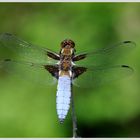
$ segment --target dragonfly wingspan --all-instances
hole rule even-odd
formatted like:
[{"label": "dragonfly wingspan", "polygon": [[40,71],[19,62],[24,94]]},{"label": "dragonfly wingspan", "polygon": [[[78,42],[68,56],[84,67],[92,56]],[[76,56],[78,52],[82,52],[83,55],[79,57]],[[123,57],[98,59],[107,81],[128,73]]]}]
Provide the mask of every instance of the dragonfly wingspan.
[{"label": "dragonfly wingspan", "polygon": [[[19,61],[11,59],[2,59],[4,60],[0,60],[0,70],[4,70],[10,74],[11,74],[18,77],[19,78],[27,80],[29,80],[29,82],[34,82],[41,85],[54,85],[56,82],[56,78],[52,77],[52,76],[48,70],[46,69],[46,65],[39,63],[30,62],[24,61]],[[57,68],[57,65],[50,65],[53,67]],[[53,72],[56,73],[56,71]],[[49,64],[48,65],[49,67]]]},{"label": "dragonfly wingspan", "polygon": [[[59,54],[56,53],[46,48],[39,47],[31,44],[25,41],[20,39],[13,35],[8,33],[5,33],[0,35],[0,49],[5,48],[6,50],[6,48],[10,51],[12,52],[10,53],[16,53],[14,54],[18,57],[18,61],[19,59],[21,60],[37,63],[56,63],[59,58]],[[51,59],[52,58],[54,59]]]},{"label": "dragonfly wingspan", "polygon": [[73,60],[75,63],[80,65],[81,64],[85,66],[90,64],[99,65],[106,64],[110,64],[115,61],[118,61],[120,57],[122,59],[123,57],[121,56],[127,54],[127,52],[132,50],[133,47],[134,49],[136,45],[135,42],[131,41],[124,41],[119,43],[118,43],[112,46],[107,47],[99,49],[92,50],[90,51],[86,51],[82,53],[82,52],[75,55],[73,59]]},{"label": "dragonfly wingspan", "polygon": [[[120,79],[127,76],[131,75],[133,73],[133,69],[129,66],[125,65],[119,65],[109,66],[104,65],[102,66],[92,66],[86,67],[84,72],[79,76],[77,78],[73,79],[73,84],[76,86],[84,88],[94,88],[101,85],[108,83],[114,80]],[[80,67],[76,66],[77,69],[82,67]]]},{"label": "dragonfly wingspan", "polygon": [[125,55],[125,53],[135,47],[136,45],[134,42],[130,41],[125,41],[121,42],[116,44],[116,45],[104,48],[77,54],[77,55],[74,56],[73,61],[75,64],[73,67],[73,81],[74,85],[82,87],[90,87],[94,88],[96,86],[101,85],[108,82],[109,81],[122,78],[123,77],[127,75],[129,75],[134,72],[133,71],[132,68],[126,65],[118,65],[119,62],[118,59],[121,58],[121,64],[122,62],[122,58],[124,58],[119,56],[124,55]]}]

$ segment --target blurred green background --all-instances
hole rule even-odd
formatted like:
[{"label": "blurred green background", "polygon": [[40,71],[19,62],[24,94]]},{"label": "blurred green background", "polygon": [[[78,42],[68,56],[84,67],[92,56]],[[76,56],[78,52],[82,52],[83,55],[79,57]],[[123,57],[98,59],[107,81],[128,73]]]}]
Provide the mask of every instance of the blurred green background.
[{"label": "blurred green background", "polygon": [[[140,85],[139,87],[140,79],[140,66],[139,62],[140,56],[140,50],[139,46],[140,40],[140,3],[0,3],[0,33],[8,32],[14,34],[22,39],[34,44],[47,47],[52,50],[59,51],[60,42],[66,38],[72,38],[75,42],[77,51],[81,51],[87,49],[101,48],[125,40],[131,40],[137,43],[137,47],[126,55],[125,63],[132,66],[135,70],[134,74],[127,78],[117,81],[111,82],[106,85],[99,88],[84,90],[86,89],[74,88],[74,94],[75,104],[78,126],[78,134],[82,137],[140,137]],[[72,137],[72,130],[71,113],[69,112],[67,117],[63,124],[59,123],[56,113],[56,86],[52,87],[40,86],[35,83],[26,82],[25,80],[14,78],[7,73],[0,72],[0,137]]]}]

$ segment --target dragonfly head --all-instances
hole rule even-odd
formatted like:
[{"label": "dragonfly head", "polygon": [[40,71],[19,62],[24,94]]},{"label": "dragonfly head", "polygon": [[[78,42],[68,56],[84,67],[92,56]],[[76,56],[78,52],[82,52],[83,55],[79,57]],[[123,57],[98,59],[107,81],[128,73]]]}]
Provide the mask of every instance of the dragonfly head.
[{"label": "dragonfly head", "polygon": [[[65,40],[61,42],[61,53],[67,52],[68,54],[68,55],[72,55],[75,51],[75,47],[74,49],[75,45],[74,41],[73,41],[70,39],[65,39]],[[68,52],[69,52],[70,53],[68,53]]]},{"label": "dragonfly head", "polygon": [[71,39],[66,39],[61,42],[61,47],[63,48],[67,47],[66,48],[70,47],[68,48],[74,48],[75,46],[74,40],[73,42]]}]

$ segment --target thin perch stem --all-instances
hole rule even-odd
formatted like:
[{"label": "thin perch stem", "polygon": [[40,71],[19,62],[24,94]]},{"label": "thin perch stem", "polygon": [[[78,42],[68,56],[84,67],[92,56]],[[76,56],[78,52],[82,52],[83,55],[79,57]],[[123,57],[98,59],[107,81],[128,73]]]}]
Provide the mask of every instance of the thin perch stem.
[{"label": "thin perch stem", "polygon": [[71,84],[71,91],[72,89],[71,98],[71,102],[72,110],[71,108],[72,113],[72,117],[73,131],[73,137],[76,138],[77,136],[77,121],[75,111],[74,105],[74,101],[73,88]]}]

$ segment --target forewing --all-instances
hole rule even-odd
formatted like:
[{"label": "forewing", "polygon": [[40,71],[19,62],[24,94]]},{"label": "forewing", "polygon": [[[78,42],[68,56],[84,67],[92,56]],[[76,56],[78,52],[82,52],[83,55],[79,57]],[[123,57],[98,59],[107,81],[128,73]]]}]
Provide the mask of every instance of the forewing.
[{"label": "forewing", "polygon": [[129,41],[123,41],[125,42],[121,42],[113,46],[108,47],[100,49],[94,50],[93,52],[93,50],[86,52],[86,51],[82,53],[78,53],[73,59],[73,61],[77,64],[82,64],[82,65],[84,64],[85,66],[91,64],[96,65],[94,66],[106,64],[107,66],[107,64],[111,64],[116,62],[123,58],[123,56],[127,54],[127,52],[132,50],[132,47],[133,49],[136,45],[135,42]]},{"label": "forewing", "polygon": [[[56,59],[57,60],[59,60],[59,55],[56,53],[46,48],[42,48],[31,44],[26,42],[27,41],[24,41],[11,34],[7,33],[5,33],[0,35],[0,49],[2,48],[6,48],[13,53],[18,57],[18,61],[19,59],[21,60],[37,63],[56,63]],[[7,53],[5,52],[4,52],[5,54]],[[7,58],[9,58],[8,55]],[[54,59],[55,59],[55,61],[53,60]],[[52,58],[53,57],[53,59]]]},{"label": "forewing", "polygon": [[[5,60],[0,60],[0,70],[4,70],[10,74],[11,74],[18,77],[18,78],[26,80],[29,80],[29,82],[35,82],[37,84],[44,85],[42,86],[47,85],[52,85],[56,82],[56,78],[52,76],[52,74],[48,71],[47,70],[45,67],[47,66],[45,65],[44,65],[40,63],[34,63],[23,61],[17,61],[10,59],[3,59]],[[54,65],[55,69],[54,71],[54,75],[55,75],[59,74],[57,72],[59,71],[56,71],[57,65]],[[51,65],[52,67],[53,69],[53,65]],[[50,71],[53,72],[53,71],[54,70]],[[48,66],[50,65],[46,65]]]},{"label": "forewing", "polygon": [[[83,68],[85,71],[83,73],[73,80],[73,85],[83,88],[94,88],[98,86],[106,84],[112,81],[120,79],[130,75],[133,73],[133,69],[130,67],[126,65],[119,65],[111,66],[107,66],[103,65],[105,66],[90,66],[86,68],[85,69]],[[77,68],[78,70],[78,67]]]}]

